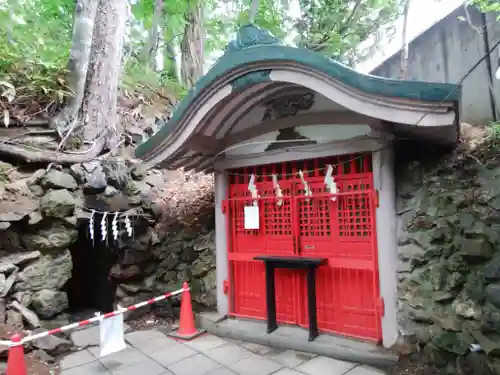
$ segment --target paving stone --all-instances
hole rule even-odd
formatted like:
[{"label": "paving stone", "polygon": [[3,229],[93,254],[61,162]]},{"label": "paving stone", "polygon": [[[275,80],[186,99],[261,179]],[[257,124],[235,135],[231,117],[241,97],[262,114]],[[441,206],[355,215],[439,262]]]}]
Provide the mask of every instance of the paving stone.
[{"label": "paving stone", "polygon": [[[95,325],[87,328],[74,331],[70,335],[70,339],[74,345],[78,347],[85,348],[89,346],[96,346],[100,345],[100,329],[99,325]],[[124,333],[130,332],[130,327],[126,324],[123,325]]]},{"label": "paving stone", "polygon": [[228,342],[216,336],[209,334],[205,334],[190,341],[186,341],[185,344],[192,348],[201,352],[204,352],[211,349],[227,344]]},{"label": "paving stone", "polygon": [[207,375],[239,375],[225,367],[222,367],[206,374]]},{"label": "paving stone", "polygon": [[100,329],[98,325],[94,326],[84,329],[75,331],[70,334],[70,339],[76,347],[80,347],[85,348],[89,346],[96,346],[100,345]]},{"label": "paving stone", "polygon": [[[293,369],[287,368],[283,368],[279,370],[276,372],[272,374],[274,375],[303,375],[303,373],[301,373]],[[321,375],[323,374],[319,374],[317,375]]]},{"label": "paving stone", "polygon": [[164,339],[173,340],[162,333],[158,331],[154,330],[140,330],[142,331],[137,331],[126,334],[124,337],[127,342],[133,345],[137,345],[138,344],[147,342],[151,340]]},{"label": "paving stone", "polygon": [[[95,347],[90,347],[87,349],[95,358],[100,359],[101,359],[100,354],[101,350],[100,346],[93,346]],[[137,351],[137,349],[129,345],[126,345],[126,349],[123,350],[119,352],[114,353],[104,357],[102,357],[102,359],[106,358],[110,358],[110,357],[122,352],[128,352],[126,353],[133,351],[131,352]]]},{"label": "paving stone", "polygon": [[198,354],[197,351],[187,346],[180,343],[175,343],[178,345],[172,345],[168,347],[152,353],[147,355],[152,359],[162,365],[166,367],[176,362],[180,361]]},{"label": "paving stone", "polygon": [[[112,371],[140,362],[144,362],[150,360],[147,356],[131,346],[121,351],[99,358],[100,362],[109,370]],[[100,348],[91,348],[90,350],[92,354],[99,356]]]},{"label": "paving stone", "polygon": [[153,353],[164,349],[164,348],[182,345],[177,341],[171,338],[164,336],[165,337],[160,337],[149,339],[149,340],[132,344],[135,348],[148,355]]},{"label": "paving stone", "polygon": [[111,372],[112,375],[135,375],[139,374],[150,375],[164,375],[168,371],[164,367],[159,364],[148,358],[146,361],[142,361],[125,367],[121,367],[120,369],[112,371]]},{"label": "paving stone", "polygon": [[303,373],[310,375],[320,375],[324,374],[335,375],[341,375],[345,374],[352,369],[357,365],[352,363],[338,360],[321,356],[317,357],[312,359],[297,367],[296,370]]},{"label": "paving stone", "polygon": [[240,375],[268,375],[278,370],[283,366],[266,358],[254,355],[229,366],[228,367],[235,372]]},{"label": "paving stone", "polygon": [[236,345],[241,345],[245,343],[245,341],[236,339],[226,338],[225,339],[225,340],[231,343],[238,344]]},{"label": "paving stone", "polygon": [[230,365],[250,356],[254,356],[255,354],[237,345],[230,343],[208,350],[204,353],[206,356],[221,364],[225,366]]},{"label": "paving stone", "polygon": [[194,356],[175,363],[167,367],[175,375],[205,375],[209,372],[221,367],[218,363],[214,361],[202,354],[198,354]]},{"label": "paving stone", "polygon": [[[186,342],[177,341],[154,329],[126,334],[125,338],[128,344],[127,349],[99,359],[100,348],[96,346],[73,353],[63,358],[60,364],[62,371],[61,375],[220,375],[386,375],[382,371],[369,367],[297,351],[274,349],[263,345],[221,338],[208,334]],[[99,345],[99,327],[91,327],[90,329],[74,332],[72,339],[78,343],[80,347]]]},{"label": "paving stone", "polygon": [[80,366],[97,360],[95,356],[92,355],[87,349],[72,353],[64,357],[60,362],[60,366],[61,370],[69,369],[76,366]]},{"label": "paving stone", "polygon": [[300,352],[292,350],[286,350],[274,349],[265,355],[266,357],[286,367],[294,368],[302,364],[315,357],[317,355],[306,353]]},{"label": "paving stone", "polygon": [[363,365],[361,366],[357,366],[348,372],[346,375],[386,375],[387,373],[381,370],[368,366]]},{"label": "paving stone", "polygon": [[241,346],[254,353],[258,355],[265,355],[274,349],[271,348],[263,345],[262,345],[255,343],[246,342],[241,344]]},{"label": "paving stone", "polygon": [[70,368],[62,371],[60,375],[108,375],[110,374],[106,368],[98,361],[94,361],[96,362],[92,362],[79,366]]}]

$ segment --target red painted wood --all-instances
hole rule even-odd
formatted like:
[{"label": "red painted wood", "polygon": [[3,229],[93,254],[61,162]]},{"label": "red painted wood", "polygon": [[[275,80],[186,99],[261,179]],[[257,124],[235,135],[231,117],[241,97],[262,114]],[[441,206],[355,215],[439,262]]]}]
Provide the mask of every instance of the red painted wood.
[{"label": "red painted wood", "polygon": [[[318,323],[320,330],[377,341],[381,340],[381,313],[378,279],[378,266],[375,221],[376,195],[373,185],[371,155],[343,155],[345,156],[291,162],[266,166],[249,167],[230,171],[228,198],[226,202],[229,238],[228,251],[230,278],[230,315],[259,319],[266,319],[264,268],[261,262],[254,261],[253,257],[260,255],[323,257],[328,259],[328,264],[319,268],[317,273]],[[307,327],[307,318],[305,272],[292,270],[276,270],[277,322]],[[260,196],[258,200],[260,219],[260,230],[244,230],[244,207],[253,203],[248,187],[251,174],[256,175],[256,185]],[[327,191],[323,180],[327,164],[334,164],[334,175],[338,190],[335,201]],[[271,174],[277,174],[283,197],[276,198]],[[301,169],[313,195],[309,197],[304,196],[304,187],[298,175]]]}]

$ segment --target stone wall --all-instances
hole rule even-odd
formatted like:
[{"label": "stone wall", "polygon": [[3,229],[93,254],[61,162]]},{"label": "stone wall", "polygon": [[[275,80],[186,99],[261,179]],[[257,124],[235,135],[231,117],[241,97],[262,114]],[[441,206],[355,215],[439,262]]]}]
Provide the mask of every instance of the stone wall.
[{"label": "stone wall", "polygon": [[[148,172],[132,171],[103,163],[93,162],[64,169],[55,167],[50,170],[22,170],[6,163],[0,163],[0,321],[18,329],[34,329],[67,323],[68,298],[65,289],[73,269],[73,261],[69,248],[78,241],[89,241],[81,236],[80,228],[87,226],[92,209],[107,211],[119,211],[130,215],[135,233],[129,238],[122,225],[118,241],[111,240],[110,249],[116,253],[116,262],[109,275],[118,285],[116,294],[119,305],[126,306],[179,288],[183,281],[190,282],[196,309],[213,309],[215,305],[215,260],[213,204],[211,189],[200,176],[154,170]],[[159,312],[171,316],[176,312],[170,303],[159,306]],[[186,185],[192,194],[181,200]],[[137,311],[136,315],[149,311],[144,308]]]},{"label": "stone wall", "polygon": [[[412,149],[404,145],[396,151],[398,231],[398,279],[399,321],[401,337],[400,350],[406,354],[423,350],[436,365],[449,373],[500,373],[500,313],[500,159],[496,154],[497,145],[486,145],[480,150],[473,152],[456,151],[443,156],[418,154],[417,149],[430,150],[420,145]],[[470,352],[471,344],[478,344],[483,349],[479,352]],[[470,372],[471,367],[480,372]],[[413,152],[413,158],[407,156]]]}]

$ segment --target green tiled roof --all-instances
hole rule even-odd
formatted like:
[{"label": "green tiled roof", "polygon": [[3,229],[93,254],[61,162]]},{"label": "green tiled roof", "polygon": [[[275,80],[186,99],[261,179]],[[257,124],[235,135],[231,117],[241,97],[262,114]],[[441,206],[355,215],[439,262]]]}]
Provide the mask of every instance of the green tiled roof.
[{"label": "green tiled roof", "polygon": [[[306,66],[313,70],[324,73],[338,80],[351,87],[367,93],[385,96],[436,102],[453,101],[458,101],[461,93],[460,88],[453,84],[436,83],[390,79],[359,73],[331,59],[323,54],[304,49],[284,45],[269,33],[253,25],[246,25],[240,29],[235,40],[229,43],[223,56],[218,60],[207,74],[202,77],[183,99],[175,110],[171,119],[152,137],[137,147],[136,156],[140,158],[156,147],[174,131],[190,105],[203,90],[210,88],[211,84],[233,70],[241,68],[250,64],[256,66],[260,63],[273,62],[292,62]],[[239,90],[247,85],[269,80],[269,69],[265,70],[257,68],[251,71],[247,71],[232,81],[233,90]]]}]

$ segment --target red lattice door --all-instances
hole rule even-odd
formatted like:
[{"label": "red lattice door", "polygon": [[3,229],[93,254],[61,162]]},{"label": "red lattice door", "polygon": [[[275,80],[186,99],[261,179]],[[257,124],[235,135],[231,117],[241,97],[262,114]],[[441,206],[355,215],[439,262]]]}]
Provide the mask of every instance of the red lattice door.
[{"label": "red lattice door", "polygon": [[[375,216],[375,193],[373,186],[370,155],[349,155],[341,157],[318,159],[249,168],[230,171],[229,198],[227,202],[228,229],[230,234],[228,249],[230,284],[230,315],[260,319],[266,319],[265,300],[265,277],[263,264],[252,259],[259,255],[287,255],[328,258],[327,265],[319,268],[317,274],[317,302],[318,324],[320,330],[377,341],[381,338],[380,319],[382,311],[379,298]],[[279,323],[296,324],[306,327],[308,323],[305,272],[293,270],[276,270],[277,319]],[[259,204],[260,230],[244,230],[244,206]],[[325,169],[328,164],[335,165],[334,174],[339,194],[333,195],[329,194],[324,183]],[[256,185],[260,198],[254,202],[248,189],[248,183],[252,174],[256,177]],[[312,194],[306,197],[303,183],[298,174],[302,170]],[[277,198],[272,179],[273,173],[277,177],[282,196]]]},{"label": "red lattice door", "polygon": [[[252,260],[256,256],[265,254],[291,256],[295,254],[292,221],[292,193],[293,183],[284,181],[280,186],[283,196],[277,200],[271,179],[263,181],[256,181],[257,190],[260,196],[258,201],[253,201],[248,190],[249,175],[247,170],[243,170],[231,176],[231,183],[229,189],[229,222],[230,240],[228,258],[230,264],[232,315],[236,316],[262,319],[266,318],[265,293],[265,273],[263,263]],[[294,287],[290,287],[290,280],[296,277],[290,270],[276,270],[276,284],[277,318],[280,323],[298,324],[298,309],[296,291]],[[252,205],[258,202],[260,214],[260,230],[245,230],[244,225],[244,207]],[[263,173],[271,173],[272,168],[268,170],[262,166]]]}]

